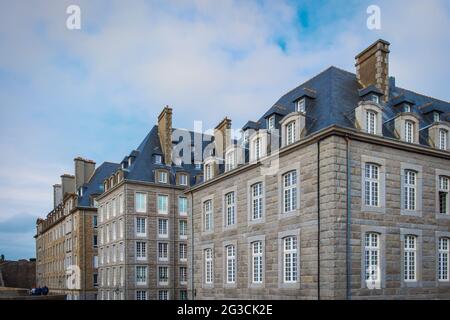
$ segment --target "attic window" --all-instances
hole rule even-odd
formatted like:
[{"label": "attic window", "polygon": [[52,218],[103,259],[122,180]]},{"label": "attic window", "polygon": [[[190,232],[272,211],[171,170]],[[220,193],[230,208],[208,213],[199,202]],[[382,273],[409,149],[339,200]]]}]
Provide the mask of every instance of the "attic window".
[{"label": "attic window", "polygon": [[439,122],[440,120],[440,113],[438,112],[434,112],[433,115],[434,122]]},{"label": "attic window", "polygon": [[167,172],[163,171],[159,171],[158,174],[158,182],[161,183],[167,183]]},{"label": "attic window", "polygon": [[160,155],[155,155],[155,164],[161,164],[162,162],[162,156]]},{"label": "attic window", "polygon": [[404,108],[404,112],[411,112],[411,106],[409,105],[405,105]]},{"label": "attic window", "polygon": [[132,159],[130,156],[128,159],[128,167],[130,167],[132,163]]},{"label": "attic window", "polygon": [[199,163],[195,163],[194,167],[195,165],[195,169],[200,170],[201,170],[201,165],[203,164]]},{"label": "attic window", "polygon": [[379,104],[379,96],[378,96],[374,94],[373,96],[372,94],[372,101],[378,104]]},{"label": "attic window", "polygon": [[83,189],[84,188],[80,187],[78,192],[78,196],[81,197],[83,196]]},{"label": "attic window", "polygon": [[305,113],[305,107],[306,103],[305,102],[305,98],[301,98],[301,99],[297,101],[297,111],[300,112]]},{"label": "attic window", "polygon": [[275,116],[271,116],[268,120],[268,129],[270,130],[275,129]]}]

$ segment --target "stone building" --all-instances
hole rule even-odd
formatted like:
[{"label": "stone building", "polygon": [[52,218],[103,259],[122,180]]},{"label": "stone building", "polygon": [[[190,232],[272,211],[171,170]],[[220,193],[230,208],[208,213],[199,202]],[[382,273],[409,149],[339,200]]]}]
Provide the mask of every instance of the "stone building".
[{"label": "stone building", "polygon": [[[188,212],[188,201],[184,193],[185,189],[203,179],[201,160],[203,156],[204,140],[210,137],[185,130],[172,128],[172,109],[166,106],[158,117],[158,124],[153,127],[137,149],[133,151],[122,160],[119,167],[104,180],[104,192],[96,198],[99,205],[99,300],[147,300],[186,299],[188,270],[187,257],[188,247],[187,234]],[[193,149],[193,143],[197,140],[201,141],[199,148]]]},{"label": "stone building", "polygon": [[190,188],[187,193],[192,209],[189,226],[189,296],[195,299],[303,299],[450,298],[449,265],[450,235],[450,103],[397,87],[394,78],[389,77],[389,42],[378,40],[356,57],[356,74],[331,67],[282,96],[258,121],[249,121],[243,128],[243,138],[237,143],[231,143],[204,161],[205,181]]},{"label": "stone building", "polygon": [[96,169],[93,161],[78,158],[74,159],[75,175],[65,174],[61,176],[61,184],[54,185],[54,197],[53,210],[47,214],[46,219],[37,219],[36,248],[36,286],[47,286],[52,294],[65,294],[68,299],[76,300],[80,299],[93,300],[97,298],[98,273],[97,234],[97,205],[94,198],[102,192],[104,179],[117,169],[118,164],[104,163]]}]

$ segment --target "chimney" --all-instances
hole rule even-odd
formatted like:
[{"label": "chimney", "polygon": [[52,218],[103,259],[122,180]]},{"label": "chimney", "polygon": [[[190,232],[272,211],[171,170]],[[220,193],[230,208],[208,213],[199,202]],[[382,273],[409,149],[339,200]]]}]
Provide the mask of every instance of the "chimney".
[{"label": "chimney", "polygon": [[67,174],[65,174],[61,176],[62,199],[68,193],[75,193],[76,189],[75,180],[75,176]]},{"label": "chimney", "polygon": [[172,109],[167,105],[162,111],[158,117],[158,133],[162,150],[164,156],[164,160],[166,165],[172,165]]},{"label": "chimney", "polygon": [[379,39],[355,57],[356,76],[360,84],[365,88],[371,85],[374,85],[384,93],[383,100],[387,101],[389,94],[389,49],[390,43],[384,40]]},{"label": "chimney", "polygon": [[75,171],[75,184],[76,190],[83,185],[88,182],[95,170],[95,162],[91,160],[87,160],[80,157],[78,157],[74,159]]},{"label": "chimney", "polygon": [[60,184],[57,184],[53,185],[53,190],[54,208],[56,208],[62,201],[62,185]]},{"label": "chimney", "polygon": [[214,137],[216,156],[223,159],[225,155],[226,148],[231,144],[231,120],[226,117],[215,127],[214,132]]}]

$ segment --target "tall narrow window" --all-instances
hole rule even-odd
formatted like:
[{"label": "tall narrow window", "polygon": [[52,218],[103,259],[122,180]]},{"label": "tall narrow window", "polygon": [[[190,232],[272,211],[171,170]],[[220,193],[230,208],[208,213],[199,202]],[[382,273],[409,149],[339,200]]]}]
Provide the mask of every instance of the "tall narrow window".
[{"label": "tall narrow window", "polygon": [[286,213],[291,212],[297,209],[297,173],[295,170],[287,173],[283,175],[283,212]]},{"label": "tall narrow window", "polygon": [[406,235],[404,242],[404,281],[416,281],[417,277],[416,275],[417,255],[416,250],[417,252],[417,237],[413,235]]},{"label": "tall narrow window", "polygon": [[167,183],[168,177],[168,176],[167,172],[163,171],[159,171],[158,176],[158,182],[161,183]]},{"label": "tall narrow window", "polygon": [[365,206],[379,207],[379,167],[374,164],[366,164],[365,167]]},{"label": "tall narrow window", "polygon": [[298,253],[297,237],[294,236],[290,236],[283,239],[283,283],[293,283],[297,282],[298,274],[298,265],[297,261]]},{"label": "tall narrow window", "polygon": [[179,278],[180,284],[186,284],[187,282],[187,268],[183,266],[179,268]]},{"label": "tall narrow window", "polygon": [[236,277],[236,249],[234,245],[230,245],[225,247],[226,249],[226,282],[230,284],[235,283]]},{"label": "tall narrow window", "polygon": [[145,266],[137,266],[136,269],[136,284],[139,285],[145,285],[147,282],[147,267]]},{"label": "tall narrow window", "polygon": [[187,244],[183,243],[180,243],[179,246],[179,257],[180,261],[186,261],[187,259]]},{"label": "tall narrow window", "polygon": [[161,300],[167,300],[169,299],[169,295],[168,290],[159,290],[158,293],[158,299]]},{"label": "tall narrow window", "polygon": [[161,214],[167,214],[168,212],[168,196],[166,195],[158,195],[158,213]]},{"label": "tall narrow window", "polygon": [[288,145],[294,143],[296,138],[296,122],[294,121],[292,121],[286,125],[286,144]]},{"label": "tall narrow window", "polygon": [[178,207],[179,215],[183,216],[187,215],[187,198],[185,197],[179,197],[178,200]]},{"label": "tall narrow window", "polygon": [[169,271],[167,266],[159,266],[158,269],[158,278],[159,284],[166,285],[164,284],[168,284],[169,276]]},{"label": "tall narrow window", "polygon": [[371,100],[376,103],[379,103],[379,96],[375,95],[372,95]]},{"label": "tall narrow window", "polygon": [[271,116],[270,118],[269,116],[268,123],[268,129],[270,130],[275,129],[275,116]]},{"label": "tall narrow window", "polygon": [[262,184],[263,183],[259,182],[251,186],[251,206],[252,220],[258,220],[262,218],[263,194],[263,189]]},{"label": "tall narrow window", "polygon": [[179,184],[182,186],[187,186],[188,184],[188,176],[185,174],[180,174],[179,177]]},{"label": "tall narrow window", "polygon": [[226,155],[226,171],[229,171],[235,168],[235,152],[233,151],[228,151]]},{"label": "tall narrow window", "polygon": [[367,111],[366,114],[366,128],[368,133],[372,134],[376,134],[376,126],[377,128],[376,119],[376,113],[372,111]]},{"label": "tall narrow window", "polygon": [[168,220],[166,219],[158,219],[158,236],[161,238],[167,238],[168,236]]},{"label": "tall narrow window", "polygon": [[439,176],[439,213],[442,214],[449,215],[449,195],[450,191],[449,187],[450,183],[450,179],[448,177],[444,176]]},{"label": "tall narrow window", "polygon": [[410,121],[406,121],[405,124],[405,141],[409,143],[414,143],[414,123]]},{"label": "tall narrow window", "polygon": [[205,201],[203,206],[204,208],[204,231],[211,231],[212,229],[213,224],[212,213],[212,201],[210,200],[206,200],[208,201]]},{"label": "tall narrow window", "polygon": [[411,106],[409,105],[405,105],[404,108],[404,112],[411,112]]},{"label": "tall narrow window", "polygon": [[306,107],[305,99],[303,98],[297,101],[297,111],[300,112],[305,113],[306,109],[305,107]]},{"label": "tall narrow window", "polygon": [[155,155],[155,164],[161,164],[162,162],[162,156],[160,155]]},{"label": "tall narrow window", "polygon": [[125,213],[124,212],[124,206],[123,195],[121,195],[123,194],[119,195],[118,202],[119,200],[119,214]]},{"label": "tall narrow window", "polygon": [[447,238],[441,237],[443,238],[439,238],[438,249],[438,280],[441,281],[449,281],[449,238]]},{"label": "tall narrow window", "polygon": [[367,284],[380,283],[380,255],[379,238],[379,234],[375,233],[365,233],[365,249],[364,253],[365,269],[365,279]]},{"label": "tall narrow window", "polygon": [[204,254],[205,268],[204,267],[205,273],[205,283],[208,284],[212,284],[213,282],[213,252],[211,248],[209,248],[204,250]]},{"label": "tall narrow window", "polygon": [[251,247],[252,253],[252,282],[255,283],[262,283],[263,281],[263,246],[262,241],[257,241],[252,243]]},{"label": "tall narrow window", "polygon": [[168,243],[163,242],[159,242],[161,243],[158,243],[158,259],[161,261],[168,261]]},{"label": "tall narrow window", "polygon": [[254,142],[254,150],[255,160],[257,160],[261,158],[262,152],[261,154],[262,149],[261,142],[261,138],[259,137],[257,137]]},{"label": "tall narrow window", "polygon": [[146,219],[141,217],[137,217],[136,220],[136,235],[140,237],[145,237],[146,235]]},{"label": "tall narrow window", "polygon": [[235,224],[235,194],[234,192],[230,192],[225,195],[225,208],[226,216],[225,218],[226,226],[230,226]]},{"label": "tall narrow window", "polygon": [[212,164],[208,163],[210,164],[205,164],[205,180],[209,180],[212,179]]},{"label": "tall narrow window", "polygon": [[444,150],[448,149],[447,148],[447,143],[448,131],[443,129],[440,129],[439,132],[439,149]]},{"label": "tall narrow window", "polygon": [[404,180],[404,207],[406,210],[410,210],[412,211],[416,210],[416,196],[417,174],[415,171],[407,170],[405,171]]},{"label": "tall narrow window", "polygon": [[139,260],[145,260],[146,258],[146,243],[144,242],[136,242],[136,259]]},{"label": "tall narrow window", "polygon": [[185,220],[179,220],[179,235],[180,239],[186,239],[187,237],[187,221]]},{"label": "tall narrow window", "polygon": [[[135,196],[135,204],[136,212],[146,212],[146,194],[142,193],[136,193]],[[109,212],[107,215],[109,216]],[[108,208],[109,210],[109,207]]]}]

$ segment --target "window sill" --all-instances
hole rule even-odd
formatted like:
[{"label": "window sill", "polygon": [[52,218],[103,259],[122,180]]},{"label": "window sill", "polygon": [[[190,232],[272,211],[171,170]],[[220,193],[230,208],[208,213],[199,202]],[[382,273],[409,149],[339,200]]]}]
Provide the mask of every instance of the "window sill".
[{"label": "window sill", "polygon": [[403,209],[402,208],[400,214],[403,216],[407,216],[422,217],[422,211],[415,211]]},{"label": "window sill", "polygon": [[436,219],[450,219],[450,214],[448,214],[436,213]]},{"label": "window sill", "polygon": [[285,219],[291,217],[296,216],[300,214],[300,210],[298,209],[288,212],[279,213],[278,218],[281,219]]},{"label": "window sill", "polygon": [[385,207],[376,207],[366,206],[364,205],[361,209],[362,212],[374,213],[378,213],[383,214],[385,213],[386,209]]}]

